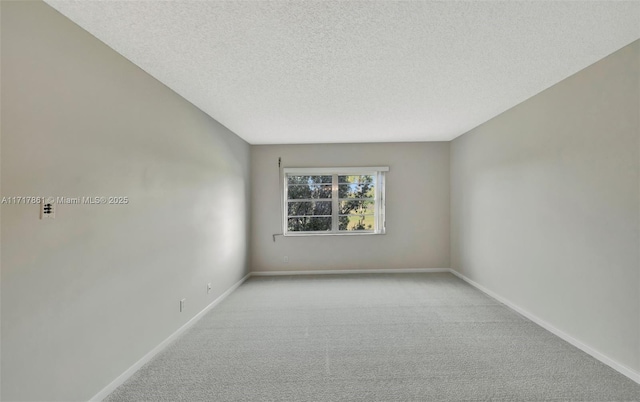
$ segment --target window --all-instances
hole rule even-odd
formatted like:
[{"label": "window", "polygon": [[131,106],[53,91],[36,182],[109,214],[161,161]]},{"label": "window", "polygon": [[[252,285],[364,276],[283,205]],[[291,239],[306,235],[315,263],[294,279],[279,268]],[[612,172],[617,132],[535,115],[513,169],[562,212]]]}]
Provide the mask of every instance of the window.
[{"label": "window", "polygon": [[289,236],[294,235],[325,234],[380,234],[385,233],[384,199],[385,172],[389,171],[387,167],[365,167],[361,168],[284,168],[284,234]]}]

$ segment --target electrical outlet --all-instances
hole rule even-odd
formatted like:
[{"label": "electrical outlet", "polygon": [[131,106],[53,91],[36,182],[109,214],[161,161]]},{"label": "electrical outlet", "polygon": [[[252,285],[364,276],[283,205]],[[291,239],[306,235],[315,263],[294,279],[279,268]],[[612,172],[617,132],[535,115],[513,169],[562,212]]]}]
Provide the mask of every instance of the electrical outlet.
[{"label": "electrical outlet", "polygon": [[212,285],[211,283],[207,283],[207,294],[211,293],[212,289]]},{"label": "electrical outlet", "polygon": [[180,301],[180,312],[183,312],[185,308],[186,298],[185,298],[181,300]]},{"label": "electrical outlet", "polygon": [[47,198],[42,198],[40,206],[40,219],[55,219],[55,211],[56,209],[55,200],[52,196]]},{"label": "electrical outlet", "polygon": [[283,258],[283,262],[286,263],[290,262],[289,261],[289,257],[288,256],[284,256]]}]

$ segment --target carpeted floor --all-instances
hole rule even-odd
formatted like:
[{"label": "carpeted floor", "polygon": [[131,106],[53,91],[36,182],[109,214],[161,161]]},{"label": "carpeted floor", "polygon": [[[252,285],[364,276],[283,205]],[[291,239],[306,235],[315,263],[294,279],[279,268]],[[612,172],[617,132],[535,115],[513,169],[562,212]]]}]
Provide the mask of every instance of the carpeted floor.
[{"label": "carpeted floor", "polygon": [[640,386],[634,382],[451,275],[427,273],[423,274],[379,274],[253,277],[212,310],[189,331],[109,396],[106,401],[334,401],[343,400],[376,401],[480,401],[492,400],[515,401],[640,401]]}]

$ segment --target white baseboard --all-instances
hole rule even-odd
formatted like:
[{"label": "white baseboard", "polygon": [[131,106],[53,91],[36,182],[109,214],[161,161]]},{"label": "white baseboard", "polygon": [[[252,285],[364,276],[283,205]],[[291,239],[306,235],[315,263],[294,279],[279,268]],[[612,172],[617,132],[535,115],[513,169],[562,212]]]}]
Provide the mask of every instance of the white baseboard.
[{"label": "white baseboard", "polygon": [[636,382],[640,385],[640,373],[618,362],[578,340],[547,322],[513,303],[451,268],[450,272],[479,290],[517,312],[533,322],[581,350]]},{"label": "white baseboard", "polygon": [[361,274],[382,273],[386,274],[393,273],[424,273],[451,272],[450,268],[408,268],[406,269],[372,269],[350,270],[324,270],[302,271],[255,271],[251,272],[250,276],[273,276],[296,275],[307,275],[340,274]]},{"label": "white baseboard", "polygon": [[232,286],[177,330],[157,346],[135,363],[103,389],[90,399],[90,401],[101,401],[105,398],[132,376],[140,368],[168,346],[174,341],[183,333],[198,321],[210,310],[223,300],[252,275],[248,274]]}]

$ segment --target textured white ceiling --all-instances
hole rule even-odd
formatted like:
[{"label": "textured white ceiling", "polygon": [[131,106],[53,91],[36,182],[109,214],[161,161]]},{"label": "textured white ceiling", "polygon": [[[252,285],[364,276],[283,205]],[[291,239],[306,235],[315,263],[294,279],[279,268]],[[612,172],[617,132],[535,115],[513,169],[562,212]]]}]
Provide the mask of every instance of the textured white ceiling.
[{"label": "textured white ceiling", "polygon": [[469,130],[626,45],[640,37],[640,1],[514,1],[510,2],[456,1],[90,1],[45,0],[56,9],[252,144],[286,143],[417,141],[449,140]]}]

